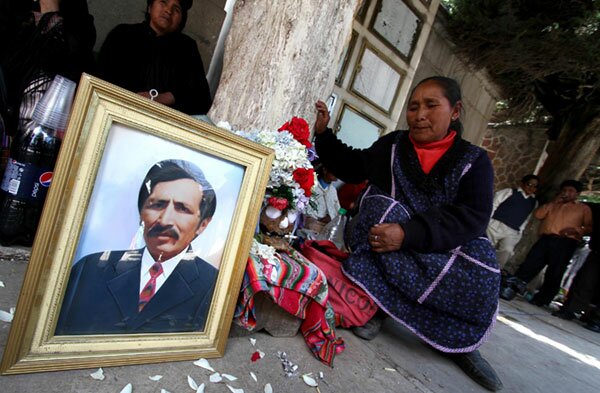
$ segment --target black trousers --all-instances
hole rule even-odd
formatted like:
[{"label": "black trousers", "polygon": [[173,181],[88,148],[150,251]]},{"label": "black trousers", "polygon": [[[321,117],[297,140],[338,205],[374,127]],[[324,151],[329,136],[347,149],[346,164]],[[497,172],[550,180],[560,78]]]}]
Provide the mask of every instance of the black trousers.
[{"label": "black trousers", "polygon": [[600,282],[600,252],[592,250],[585,262],[576,275],[569,290],[566,302],[563,307],[567,310],[575,312],[586,311],[589,307],[590,303],[592,303],[597,299],[600,292],[600,288],[598,285]]},{"label": "black trousers", "polygon": [[520,266],[515,274],[516,277],[526,282],[532,280],[546,265],[547,267],[543,284],[539,291],[535,296],[535,301],[542,304],[549,304],[557,293],[560,288],[561,281],[570,260],[578,244],[576,240],[562,237],[546,235],[542,235],[530,250],[524,262]]}]

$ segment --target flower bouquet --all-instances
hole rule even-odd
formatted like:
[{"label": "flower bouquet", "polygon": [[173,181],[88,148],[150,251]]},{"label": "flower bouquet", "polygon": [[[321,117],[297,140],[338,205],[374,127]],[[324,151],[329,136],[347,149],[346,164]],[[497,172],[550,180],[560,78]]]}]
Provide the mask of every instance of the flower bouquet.
[{"label": "flower bouquet", "polygon": [[[296,225],[297,218],[303,213],[307,205],[316,181],[311,159],[315,157],[314,149],[309,140],[310,133],[308,123],[302,118],[294,117],[277,130],[234,131],[236,134],[274,150],[275,156],[271,170],[260,220],[260,241],[281,250],[289,248],[289,240]],[[227,124],[219,126],[227,128]]]}]

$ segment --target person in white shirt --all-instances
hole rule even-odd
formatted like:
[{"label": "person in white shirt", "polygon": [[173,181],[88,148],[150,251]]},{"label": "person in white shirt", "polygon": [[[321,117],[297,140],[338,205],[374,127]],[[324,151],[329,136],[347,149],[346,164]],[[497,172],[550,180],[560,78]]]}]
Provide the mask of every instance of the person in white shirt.
[{"label": "person in white shirt", "polygon": [[495,193],[493,201],[493,210],[491,219],[487,229],[487,236],[496,249],[498,264],[502,268],[514,253],[514,248],[521,239],[522,233],[528,222],[534,209],[537,207],[538,203],[535,194],[539,185],[539,179],[536,175],[530,174],[522,178],[520,187],[503,189]]},{"label": "person in white shirt", "polygon": [[338,179],[332,173],[317,160],[312,163],[316,170],[318,180],[314,188],[308,205],[305,211],[304,222],[304,228],[311,230],[318,234],[322,231],[326,224],[335,218],[339,213],[340,205],[338,197],[337,190],[332,183]]}]

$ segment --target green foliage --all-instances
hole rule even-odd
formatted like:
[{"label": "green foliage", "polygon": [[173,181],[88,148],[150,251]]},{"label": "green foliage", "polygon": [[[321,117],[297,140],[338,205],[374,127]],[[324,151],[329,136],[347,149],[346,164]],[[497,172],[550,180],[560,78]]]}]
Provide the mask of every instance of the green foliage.
[{"label": "green foliage", "polygon": [[531,117],[531,113],[539,112],[539,104],[556,119],[562,117],[576,106],[587,105],[598,106],[600,87],[600,0],[453,0],[444,2],[450,10],[448,29],[459,51],[477,68],[485,68],[492,79],[500,89],[513,118]]}]

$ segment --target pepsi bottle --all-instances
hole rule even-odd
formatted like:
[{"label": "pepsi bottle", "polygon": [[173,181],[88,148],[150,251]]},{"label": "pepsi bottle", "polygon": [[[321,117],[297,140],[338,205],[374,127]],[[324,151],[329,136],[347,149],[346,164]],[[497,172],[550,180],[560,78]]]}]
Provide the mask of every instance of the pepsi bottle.
[{"label": "pepsi bottle", "polygon": [[53,170],[60,148],[61,140],[57,135],[57,131],[41,125],[35,121],[31,121],[13,144],[9,158],[0,187],[0,244],[6,246],[16,244],[31,246],[33,242],[41,214],[45,198],[53,176]]}]

